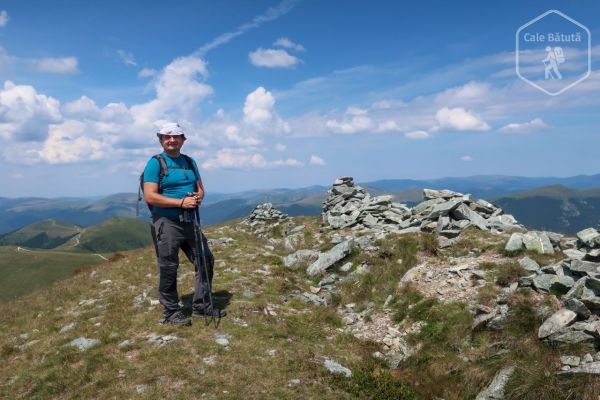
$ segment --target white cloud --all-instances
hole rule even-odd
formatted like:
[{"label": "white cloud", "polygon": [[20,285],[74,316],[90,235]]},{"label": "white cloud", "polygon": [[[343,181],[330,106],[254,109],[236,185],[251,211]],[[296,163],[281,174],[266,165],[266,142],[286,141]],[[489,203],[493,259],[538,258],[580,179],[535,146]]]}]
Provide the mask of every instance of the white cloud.
[{"label": "white cloud", "polygon": [[35,67],[38,72],[54,73],[65,74],[73,74],[78,73],[78,59],[75,57],[63,57],[61,58],[43,58],[35,61]]},{"label": "white cloud", "polygon": [[197,113],[197,107],[202,100],[213,93],[213,88],[209,85],[199,81],[198,76],[206,78],[208,74],[205,63],[200,57],[178,57],[163,69],[155,81],[156,98],[146,103],[132,106],[131,111],[136,123],[140,125],[152,126],[161,119],[180,120],[184,118],[192,120]]},{"label": "white cloud", "polygon": [[252,29],[258,28],[265,23],[276,19],[288,13],[295,7],[299,0],[284,0],[274,7],[269,8],[265,13],[254,17],[251,22],[245,23],[241,25],[234,31],[224,33],[199,48],[194,54],[197,55],[204,56],[207,52],[224,44]]},{"label": "white cloud", "polygon": [[314,165],[322,166],[326,164],[326,163],[323,159],[318,156],[314,155],[311,155],[309,162],[309,164]]},{"label": "white cloud", "polygon": [[286,50],[277,49],[266,49],[260,48],[252,52],[249,53],[250,62],[257,67],[278,68],[289,68],[299,63],[300,59],[297,57],[289,54]]},{"label": "white cloud", "polygon": [[9,20],[9,16],[7,12],[5,10],[1,10],[3,11],[0,11],[0,27],[2,27],[6,26]]},{"label": "white cloud", "polygon": [[275,46],[282,47],[296,51],[301,52],[305,51],[305,48],[300,44],[296,44],[286,37],[283,37],[278,39],[272,44]]},{"label": "white cloud", "polygon": [[427,139],[431,137],[431,135],[428,131],[419,130],[410,132],[404,134],[405,137],[409,139],[416,140]]},{"label": "white cloud", "polygon": [[392,120],[386,120],[388,121],[383,121],[379,123],[377,130],[377,132],[383,132],[381,133],[388,132],[399,131],[400,129],[396,122]]},{"label": "white cloud", "polygon": [[262,142],[256,138],[251,136],[245,137],[240,134],[239,129],[236,125],[230,125],[226,127],[224,134],[227,140],[237,145],[244,146],[257,146]]},{"label": "white cloud", "polygon": [[459,158],[463,161],[472,161],[475,159],[472,156],[466,155]]},{"label": "white cloud", "polygon": [[271,92],[267,91],[264,87],[259,87],[254,91],[247,95],[243,110],[244,114],[244,120],[248,125],[260,126],[270,122],[273,117],[273,110],[275,102],[275,99]]},{"label": "white cloud", "polygon": [[529,133],[537,131],[542,130],[548,127],[541,118],[535,118],[528,122],[520,123],[510,123],[506,125],[499,129],[499,132],[506,133]]},{"label": "white cloud", "polygon": [[225,117],[225,112],[223,108],[219,108],[215,114],[216,117],[221,119]]},{"label": "white cloud", "polygon": [[118,51],[117,49],[117,53],[121,59],[126,65],[137,66],[137,62],[136,62],[134,57],[133,54],[124,50],[119,49]]},{"label": "white cloud", "polygon": [[208,170],[221,169],[239,169],[243,168],[258,169],[264,169],[284,166],[285,167],[299,167],[304,165],[304,164],[294,159],[289,158],[284,160],[282,159],[272,161],[268,161],[259,153],[255,152],[251,152],[245,149],[234,149],[226,148],[218,151],[215,157],[206,161],[202,165],[202,167]]},{"label": "white cloud", "polygon": [[449,106],[462,105],[474,103],[479,104],[483,101],[489,99],[492,89],[491,85],[486,82],[481,82],[472,81],[460,86],[447,89],[436,95],[434,100],[439,104],[443,104]]},{"label": "white cloud", "polygon": [[346,114],[351,115],[358,116],[362,115],[366,115],[368,114],[368,110],[359,108],[357,107],[351,106],[347,108],[346,113]]},{"label": "white cloud", "polygon": [[449,109],[447,106],[437,111],[436,118],[439,128],[461,131],[486,131],[490,129],[490,126],[484,121],[480,119],[472,113],[460,107]]},{"label": "white cloud", "polygon": [[147,78],[155,76],[158,72],[157,70],[150,68],[146,68],[147,67],[144,68],[138,72],[138,77],[141,78]]},{"label": "white cloud", "polygon": [[62,121],[62,116],[60,112],[60,101],[42,94],[38,94],[34,87],[26,85],[16,85],[10,81],[5,81],[3,90],[0,90],[0,138],[19,141],[36,141],[43,140],[46,136],[49,123],[56,123]]},{"label": "white cloud", "polygon": [[51,164],[59,164],[98,160],[104,158],[107,147],[102,141],[90,138],[86,136],[86,124],[78,121],[68,120],[59,125],[51,125],[49,131],[49,136],[39,153],[39,157],[43,160]]},{"label": "white cloud", "polygon": [[275,146],[275,150],[281,152],[281,151],[285,151],[287,149],[286,145],[279,143],[278,142]]},{"label": "white cloud", "polygon": [[388,100],[384,100],[378,101],[372,104],[372,108],[378,110],[382,110],[406,107],[407,104],[400,100],[386,99]]}]

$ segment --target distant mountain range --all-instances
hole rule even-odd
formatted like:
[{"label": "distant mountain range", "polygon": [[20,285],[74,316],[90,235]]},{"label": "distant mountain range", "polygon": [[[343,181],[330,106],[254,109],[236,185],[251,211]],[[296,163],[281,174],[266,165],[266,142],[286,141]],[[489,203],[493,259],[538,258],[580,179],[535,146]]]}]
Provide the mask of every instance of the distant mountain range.
[{"label": "distant mountain range", "polygon": [[[374,195],[393,194],[397,200],[411,206],[422,201],[422,188],[448,189],[473,195],[494,202],[516,217],[524,225],[534,228],[543,228],[572,234],[583,227],[598,225],[600,218],[600,209],[597,205],[600,201],[600,174],[594,175],[582,175],[565,178],[547,177],[538,178],[492,175],[424,180],[398,179],[357,183]],[[97,199],[69,198],[50,199],[38,198],[0,198],[0,235],[45,219],[55,219],[83,227],[94,225],[116,216],[135,217],[136,211],[137,195],[132,193],[120,193]],[[209,193],[201,209],[202,223],[206,225],[246,216],[258,203],[271,202],[280,210],[292,216],[303,215],[319,215],[329,187],[313,186],[298,189],[254,190],[230,194]],[[139,206],[141,219],[149,220],[149,211],[142,201]]]}]

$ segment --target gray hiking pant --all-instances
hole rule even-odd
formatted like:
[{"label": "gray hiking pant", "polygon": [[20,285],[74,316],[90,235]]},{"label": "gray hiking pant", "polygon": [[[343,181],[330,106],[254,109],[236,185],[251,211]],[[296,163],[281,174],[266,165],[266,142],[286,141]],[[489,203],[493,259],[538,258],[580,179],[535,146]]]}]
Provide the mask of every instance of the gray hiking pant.
[{"label": "gray hiking pant", "polygon": [[[195,267],[195,276],[194,293],[192,304],[193,310],[202,310],[209,305],[209,286],[212,282],[214,262],[214,258],[209,248],[206,237],[202,234],[203,245],[199,246],[199,252],[200,266],[204,261],[208,271],[208,282],[204,271],[198,269],[195,260],[195,239],[193,223],[178,222],[165,217],[154,216],[151,231],[155,247],[160,277],[159,282],[159,301],[163,305],[165,318],[180,310],[177,286],[177,272],[179,264],[179,249],[183,250],[186,256]],[[204,258],[201,250],[204,249]]]}]

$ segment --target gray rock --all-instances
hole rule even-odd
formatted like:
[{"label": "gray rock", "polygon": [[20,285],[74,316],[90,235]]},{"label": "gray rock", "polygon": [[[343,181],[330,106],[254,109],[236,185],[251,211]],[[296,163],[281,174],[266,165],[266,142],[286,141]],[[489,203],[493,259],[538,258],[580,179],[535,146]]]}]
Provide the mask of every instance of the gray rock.
[{"label": "gray rock", "polygon": [[591,362],[593,363],[589,363],[581,364],[579,367],[571,368],[567,371],[561,372],[558,373],[563,374],[573,374],[577,373],[596,374],[600,374],[600,362]]},{"label": "gray rock", "polygon": [[564,300],[575,298],[581,298],[583,294],[585,287],[586,289],[585,284],[587,280],[587,277],[584,277],[584,278],[577,280],[573,286],[562,298]]},{"label": "gray rock", "polygon": [[581,362],[584,363],[592,363],[594,360],[591,354],[587,353],[586,353],[582,359]]},{"label": "gray rock", "polygon": [[306,273],[310,276],[315,276],[324,272],[334,264],[348,255],[349,255],[352,250],[353,246],[353,240],[351,239],[338,244],[328,251],[320,254],[317,260],[307,268]]},{"label": "gray rock", "polygon": [[72,323],[67,324],[62,327],[60,331],[60,333],[64,333],[71,330],[75,327],[76,323],[72,322]]},{"label": "gray rock", "polygon": [[499,371],[495,376],[489,386],[477,395],[476,400],[499,400],[504,399],[505,392],[505,388],[510,378],[514,372],[514,366],[508,366]]},{"label": "gray rock", "polygon": [[585,257],[586,253],[578,250],[576,249],[567,249],[562,251],[569,259],[577,260],[581,260]]},{"label": "gray rock", "polygon": [[336,374],[341,374],[348,378],[352,376],[352,371],[346,367],[332,360],[328,359],[326,359],[324,363],[324,367],[330,372]]},{"label": "gray rock", "polygon": [[548,292],[552,286],[552,284],[556,282],[558,279],[557,275],[551,274],[543,274],[537,276],[533,278],[533,285],[536,289]]},{"label": "gray rock", "polygon": [[454,209],[451,213],[452,217],[458,220],[469,220],[471,224],[477,227],[482,230],[488,230],[487,224],[485,219],[480,215],[474,211],[470,209],[467,205],[463,203]]},{"label": "gray rock", "polygon": [[77,347],[80,352],[82,352],[100,344],[101,343],[99,340],[95,339],[90,339],[82,337],[75,339],[70,342],[64,346],[68,346]]},{"label": "gray rock", "polygon": [[117,347],[120,349],[121,349],[132,346],[134,343],[134,341],[130,339],[127,339],[119,343]]},{"label": "gray rock", "polygon": [[568,263],[568,267],[570,271],[581,274],[581,275],[586,274],[595,274],[600,272],[600,263],[598,263],[573,259]]},{"label": "gray rock", "polygon": [[427,200],[439,198],[445,199],[449,199],[457,197],[461,197],[461,199],[464,195],[460,193],[448,190],[423,189],[423,197]]},{"label": "gray rock", "polygon": [[462,203],[458,200],[451,200],[446,202],[434,205],[430,213],[426,218],[428,220],[438,220],[439,216],[443,216],[447,215]]},{"label": "gray rock", "polygon": [[519,260],[519,265],[524,269],[527,271],[532,272],[537,272],[541,269],[538,263],[532,259],[528,257],[523,258]]},{"label": "gray rock", "polygon": [[287,256],[283,257],[283,263],[286,268],[293,269],[299,265],[297,264],[306,263],[311,263],[318,259],[319,255],[318,251],[307,249],[303,249],[295,252]]},{"label": "gray rock", "polygon": [[149,342],[159,347],[161,347],[171,342],[179,339],[177,336],[173,335],[160,335],[153,333],[148,335],[147,334],[146,338]]},{"label": "gray rock", "polygon": [[351,262],[347,262],[340,267],[340,271],[344,272],[348,272],[352,269],[353,265]]},{"label": "gray rock", "polygon": [[554,282],[550,285],[550,290],[552,293],[565,294],[573,287],[575,283],[574,279],[569,276],[561,276],[559,275]]},{"label": "gray rock", "polygon": [[541,254],[553,254],[554,250],[552,245],[548,236],[545,232],[533,231],[529,231],[523,235],[523,243],[528,250],[536,251]]},{"label": "gray rock", "polygon": [[595,247],[595,246],[600,238],[600,234],[596,229],[592,228],[588,228],[578,232],[576,235],[579,240],[587,246],[590,247]]},{"label": "gray rock", "polygon": [[545,321],[540,327],[538,331],[538,338],[541,339],[545,338],[557,332],[564,327],[568,326],[571,323],[576,319],[577,315],[576,313],[570,310],[566,309],[561,309]]},{"label": "gray rock", "polygon": [[567,365],[572,366],[574,367],[579,365],[580,363],[580,357],[576,356],[572,356],[566,355],[568,356],[562,356],[561,355],[560,360],[563,365]]},{"label": "gray rock", "polygon": [[518,232],[516,232],[511,235],[505,247],[506,252],[507,251],[517,251],[522,249],[523,247],[523,234]]},{"label": "gray rock", "polygon": [[562,330],[548,337],[548,341],[553,345],[558,346],[566,344],[570,344],[581,343],[593,346],[594,342],[594,337],[582,331]]},{"label": "gray rock", "polygon": [[590,310],[586,307],[584,303],[579,300],[575,298],[570,298],[572,299],[567,299],[562,302],[566,308],[576,313],[580,317],[585,319],[590,318],[591,314]]}]

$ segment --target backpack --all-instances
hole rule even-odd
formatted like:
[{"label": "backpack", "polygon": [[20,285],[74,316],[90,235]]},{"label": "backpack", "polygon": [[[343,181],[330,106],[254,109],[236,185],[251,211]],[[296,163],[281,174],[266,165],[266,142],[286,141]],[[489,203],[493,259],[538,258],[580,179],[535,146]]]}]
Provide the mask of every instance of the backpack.
[{"label": "backpack", "polygon": [[557,63],[559,63],[560,64],[565,62],[566,60],[565,58],[563,49],[560,47],[554,47],[554,52],[556,59]]},{"label": "backpack", "polygon": [[[169,174],[169,169],[164,158],[161,154],[157,154],[152,157],[158,160],[160,167],[158,186],[158,194],[162,193],[162,184],[163,178]],[[191,158],[185,154],[181,154],[185,160],[189,168],[181,167],[171,167],[171,169],[179,169],[192,170],[197,181],[199,179],[193,162]],[[144,172],[142,172],[139,179],[140,182],[138,190],[138,200],[136,206],[136,216],[139,216],[139,203],[143,198]],[[153,212],[153,206],[147,204],[149,210],[152,215]]]}]

